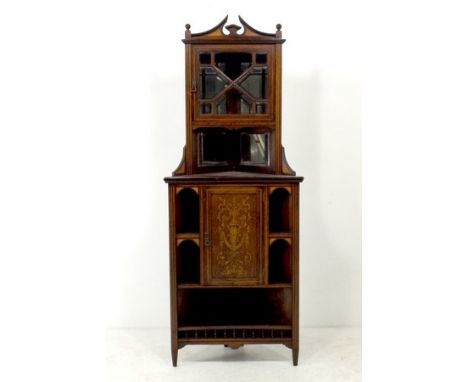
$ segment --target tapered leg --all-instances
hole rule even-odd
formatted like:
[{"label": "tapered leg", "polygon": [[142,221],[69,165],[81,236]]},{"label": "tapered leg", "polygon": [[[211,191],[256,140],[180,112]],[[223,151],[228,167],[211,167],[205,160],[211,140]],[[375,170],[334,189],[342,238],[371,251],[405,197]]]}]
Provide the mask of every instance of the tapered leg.
[{"label": "tapered leg", "polygon": [[172,362],[174,367],[178,366],[177,365],[178,349],[176,348],[174,349],[173,347],[172,352]]},{"label": "tapered leg", "polygon": [[298,362],[298,359],[299,349],[300,348],[296,347],[292,349],[293,361],[293,365],[296,366],[297,366]]}]

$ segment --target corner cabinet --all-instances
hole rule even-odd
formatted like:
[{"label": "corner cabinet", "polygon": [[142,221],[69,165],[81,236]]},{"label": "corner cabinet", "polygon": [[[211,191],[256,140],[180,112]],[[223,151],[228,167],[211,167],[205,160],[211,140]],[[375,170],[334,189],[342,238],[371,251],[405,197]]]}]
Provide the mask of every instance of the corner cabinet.
[{"label": "corner cabinet", "polygon": [[171,176],[164,179],[169,185],[171,331],[173,366],[177,365],[178,350],[186,345],[199,344],[217,344],[236,349],[246,344],[283,344],[292,349],[293,364],[297,366],[299,346],[299,184],[303,179],[295,174],[286,161],[281,141],[281,49],[283,42],[279,23],[275,33],[265,33],[254,29],[239,16],[241,25],[226,25],[227,18],[207,32],[192,34],[187,24],[184,41],[186,49],[186,142],[181,163]]}]

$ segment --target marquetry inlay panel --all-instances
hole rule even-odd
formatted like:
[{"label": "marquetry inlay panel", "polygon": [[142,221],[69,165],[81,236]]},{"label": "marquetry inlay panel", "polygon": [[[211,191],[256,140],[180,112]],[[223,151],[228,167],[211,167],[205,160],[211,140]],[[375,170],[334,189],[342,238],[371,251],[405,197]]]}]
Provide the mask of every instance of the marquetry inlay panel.
[{"label": "marquetry inlay panel", "polygon": [[262,201],[260,188],[249,187],[235,189],[218,187],[210,187],[207,191],[207,212],[206,216],[207,224],[204,244],[207,251],[207,282],[211,284],[254,283],[260,283],[261,267],[260,259],[262,238],[260,221]]}]

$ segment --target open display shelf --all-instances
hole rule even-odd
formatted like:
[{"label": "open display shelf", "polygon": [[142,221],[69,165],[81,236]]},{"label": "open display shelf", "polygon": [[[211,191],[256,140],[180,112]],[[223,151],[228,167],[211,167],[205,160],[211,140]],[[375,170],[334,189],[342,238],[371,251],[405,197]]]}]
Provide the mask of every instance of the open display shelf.
[{"label": "open display shelf", "polygon": [[190,240],[183,240],[177,247],[177,252],[176,256],[177,264],[176,268],[177,274],[177,282],[179,285],[184,284],[200,284],[200,250],[198,245],[194,241]]},{"label": "open display shelf", "polygon": [[291,288],[257,288],[253,289],[243,288],[201,288],[199,289],[179,289],[178,294],[179,303],[178,308],[179,326],[206,326],[255,325],[291,325]]},{"label": "open display shelf", "polygon": [[289,242],[283,239],[279,239],[270,244],[269,250],[269,275],[268,279],[270,284],[281,283],[287,284],[292,282],[292,267],[291,250]]}]

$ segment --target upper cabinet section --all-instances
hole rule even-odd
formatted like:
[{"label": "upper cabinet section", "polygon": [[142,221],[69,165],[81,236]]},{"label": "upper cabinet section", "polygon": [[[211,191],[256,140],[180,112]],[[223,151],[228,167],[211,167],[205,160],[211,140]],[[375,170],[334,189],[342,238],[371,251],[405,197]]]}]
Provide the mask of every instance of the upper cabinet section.
[{"label": "upper cabinet section", "polygon": [[173,173],[174,176],[224,172],[240,172],[261,174],[295,175],[294,171],[287,164],[281,141],[281,82],[282,40],[281,24],[277,24],[275,33],[266,33],[253,28],[239,16],[239,25],[231,24],[227,26],[227,15],[220,23],[208,31],[200,33],[192,33],[187,23],[183,42],[185,46],[185,58],[186,142],[181,163]]},{"label": "upper cabinet section", "polygon": [[186,38],[182,41],[187,44],[187,60],[190,64],[190,69],[187,73],[187,85],[188,109],[195,128],[203,126],[227,124],[237,125],[258,123],[273,123],[277,115],[276,106],[279,78],[277,71],[278,59],[280,52],[278,45],[284,42],[281,36],[281,27],[278,23],[276,33],[267,33],[256,30],[239,17],[241,25],[225,25],[227,21],[227,16],[222,22],[210,30],[202,33],[191,33],[190,24],[186,26]]}]

